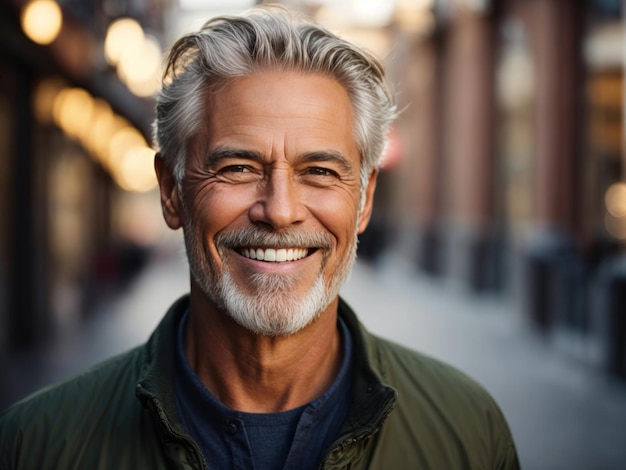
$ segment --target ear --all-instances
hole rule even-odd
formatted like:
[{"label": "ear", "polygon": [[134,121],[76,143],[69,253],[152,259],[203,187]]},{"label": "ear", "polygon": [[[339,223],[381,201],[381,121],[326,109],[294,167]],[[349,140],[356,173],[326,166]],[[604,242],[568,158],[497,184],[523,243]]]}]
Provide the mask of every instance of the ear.
[{"label": "ear", "polygon": [[364,232],[370,220],[372,214],[374,194],[376,185],[376,181],[378,172],[378,168],[374,168],[370,174],[365,191],[365,199],[363,207],[359,215],[358,226],[358,235]]},{"label": "ear", "polygon": [[165,221],[169,228],[176,230],[182,227],[181,209],[179,197],[180,197],[176,181],[172,172],[167,165],[161,155],[157,153],[154,161],[155,169],[159,186],[162,210]]}]

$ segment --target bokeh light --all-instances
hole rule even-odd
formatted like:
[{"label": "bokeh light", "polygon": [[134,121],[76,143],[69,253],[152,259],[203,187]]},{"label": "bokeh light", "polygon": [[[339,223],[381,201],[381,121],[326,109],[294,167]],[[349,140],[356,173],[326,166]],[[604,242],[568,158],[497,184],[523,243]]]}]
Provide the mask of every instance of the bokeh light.
[{"label": "bokeh light", "polygon": [[105,56],[109,64],[116,68],[117,75],[126,85],[133,94],[140,97],[148,97],[154,95],[159,89],[161,85],[160,80],[162,68],[162,53],[160,44],[156,38],[145,33],[141,25],[135,20],[131,18],[121,18],[112,23],[108,28],[105,43]]},{"label": "bokeh light", "polygon": [[157,184],[153,166],[154,150],[152,150],[141,132],[134,127],[124,118],[113,111],[107,102],[95,98],[86,90],[76,87],[72,88],[64,86],[57,81],[41,81],[37,88],[34,105],[37,118],[44,123],[54,123],[68,136],[81,144],[98,163],[109,172],[118,186],[127,191],[142,192],[152,190]]},{"label": "bokeh light", "polygon": [[118,75],[135,95],[144,97],[152,95],[158,90],[160,85],[159,80],[161,73],[161,49],[159,43],[154,37],[146,35],[139,48],[131,48],[131,52],[123,54],[118,64]]},{"label": "bokeh light", "polygon": [[106,60],[112,65],[116,66],[125,54],[135,55],[141,48],[144,40],[144,33],[142,28],[138,22],[131,18],[121,18],[111,23],[107,31],[104,47]]},{"label": "bokeh light", "polygon": [[32,41],[42,45],[47,45],[53,42],[57,37],[62,27],[62,13],[58,4],[52,0],[34,0],[26,5],[21,16],[21,25],[24,32]]},{"label": "bokeh light", "polygon": [[626,217],[626,183],[622,182],[618,182],[611,185],[608,189],[605,195],[605,202],[607,210],[614,218]]}]

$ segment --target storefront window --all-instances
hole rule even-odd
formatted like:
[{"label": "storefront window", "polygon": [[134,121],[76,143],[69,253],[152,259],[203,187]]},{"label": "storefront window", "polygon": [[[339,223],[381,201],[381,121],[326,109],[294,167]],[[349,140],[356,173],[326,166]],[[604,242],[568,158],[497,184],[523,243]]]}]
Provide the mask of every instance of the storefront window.
[{"label": "storefront window", "polygon": [[620,201],[616,200],[623,192],[616,190],[624,181],[625,174],[623,141],[624,137],[624,84],[623,61],[624,29],[621,17],[621,2],[608,0],[600,1],[591,2],[588,18],[587,31],[584,42],[584,58],[587,75],[585,99],[586,122],[585,127],[586,146],[585,163],[582,180],[582,189],[585,203],[584,212],[584,230],[588,238],[593,241],[600,262],[604,252],[613,251],[617,245],[626,239],[626,215],[614,210],[615,205],[619,205]]}]

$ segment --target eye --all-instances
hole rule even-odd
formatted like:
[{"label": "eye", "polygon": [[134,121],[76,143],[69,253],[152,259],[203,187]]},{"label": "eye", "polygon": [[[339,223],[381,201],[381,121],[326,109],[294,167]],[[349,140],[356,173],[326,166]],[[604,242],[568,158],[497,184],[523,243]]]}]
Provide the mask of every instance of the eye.
[{"label": "eye", "polygon": [[251,172],[252,170],[249,166],[245,165],[230,165],[225,167],[224,167],[219,170],[219,173],[240,173]]},{"label": "eye", "polygon": [[215,175],[219,180],[223,182],[236,184],[241,183],[247,183],[257,181],[262,175],[262,171],[252,165],[246,164],[228,164],[230,165],[225,165],[215,170]]},{"label": "eye", "polygon": [[322,167],[310,167],[312,168],[308,168],[306,173],[310,175],[324,177],[333,177],[338,178],[339,174],[335,171],[331,169]]},{"label": "eye", "polygon": [[328,167],[313,166],[304,168],[300,175],[301,180],[309,185],[321,187],[327,187],[335,185],[343,180],[342,175],[337,171]]}]

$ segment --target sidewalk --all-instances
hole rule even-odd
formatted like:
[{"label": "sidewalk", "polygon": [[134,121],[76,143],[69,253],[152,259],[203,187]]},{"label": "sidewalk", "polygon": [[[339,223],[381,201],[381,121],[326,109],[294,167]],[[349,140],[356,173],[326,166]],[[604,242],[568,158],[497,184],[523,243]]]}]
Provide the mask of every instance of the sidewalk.
[{"label": "sidewalk", "polygon": [[[358,263],[342,294],[371,331],[432,355],[459,367],[484,385],[499,403],[508,419],[517,444],[523,469],[533,470],[626,469],[626,432],[622,429],[626,420],[626,383],[608,377],[596,368],[560,351],[544,339],[535,336],[504,300],[474,297],[444,284],[417,275],[399,260],[390,259],[377,269]],[[66,377],[100,360],[145,341],[172,301],[187,290],[188,276],[184,255],[156,257],[147,269],[122,296],[101,309],[81,331],[70,333],[41,358],[20,358],[21,367],[12,370],[11,382],[24,385],[15,389],[16,398],[48,382]]]},{"label": "sidewalk", "polygon": [[170,251],[155,255],[145,269],[121,295],[98,307],[82,326],[60,332],[54,343],[40,351],[33,351],[13,359],[6,382],[14,385],[7,398],[10,403],[49,383],[69,377],[100,361],[145,342],[164,314],[169,305],[179,296],[188,291],[188,274],[185,256],[181,248],[180,253]]},{"label": "sidewalk", "polygon": [[501,299],[476,297],[427,278],[418,276],[400,262],[392,262],[375,271],[359,265],[343,293],[369,329],[415,349],[421,350],[456,366],[476,379],[488,389],[501,406],[508,420],[515,439],[523,469],[538,470],[578,470],[597,469],[616,470],[626,468],[626,382],[609,377],[595,365],[564,352],[547,339],[537,336],[507,302]]}]

